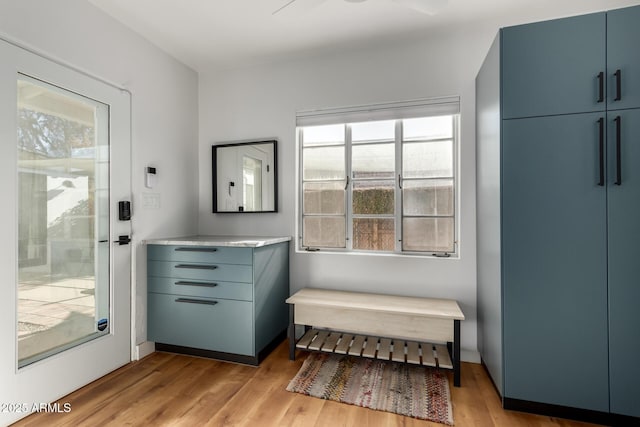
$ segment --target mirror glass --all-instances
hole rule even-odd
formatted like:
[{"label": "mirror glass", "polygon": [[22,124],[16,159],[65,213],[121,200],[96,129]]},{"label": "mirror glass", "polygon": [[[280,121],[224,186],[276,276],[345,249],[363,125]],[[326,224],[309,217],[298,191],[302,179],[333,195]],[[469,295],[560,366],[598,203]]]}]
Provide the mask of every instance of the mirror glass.
[{"label": "mirror glass", "polygon": [[214,145],[212,157],[213,173],[213,213],[234,212],[277,212],[277,179],[276,156],[276,140],[266,140]]}]

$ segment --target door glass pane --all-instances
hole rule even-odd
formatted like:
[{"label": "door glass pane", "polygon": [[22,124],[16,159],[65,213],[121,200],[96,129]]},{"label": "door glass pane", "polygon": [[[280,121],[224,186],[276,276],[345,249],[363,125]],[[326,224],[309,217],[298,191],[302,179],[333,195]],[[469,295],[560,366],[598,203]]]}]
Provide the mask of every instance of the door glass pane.
[{"label": "door glass pane", "polygon": [[246,211],[258,211],[262,210],[262,161],[248,156],[243,156],[243,206]]},{"label": "door glass pane", "polygon": [[109,332],[109,177],[108,106],[65,90],[25,76],[19,76],[17,81],[19,218],[18,303],[18,365],[24,366]]}]

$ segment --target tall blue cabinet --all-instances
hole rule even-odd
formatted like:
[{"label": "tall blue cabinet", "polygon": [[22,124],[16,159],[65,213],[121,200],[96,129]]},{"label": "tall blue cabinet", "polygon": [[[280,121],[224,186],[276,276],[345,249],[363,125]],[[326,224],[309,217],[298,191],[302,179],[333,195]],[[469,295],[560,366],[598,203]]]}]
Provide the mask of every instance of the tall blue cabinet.
[{"label": "tall blue cabinet", "polygon": [[636,244],[640,233],[640,6],[506,28],[498,33],[477,78],[478,321],[479,351],[506,407],[607,422],[614,417],[640,417],[640,398],[635,386],[640,382],[640,308],[640,263]]}]

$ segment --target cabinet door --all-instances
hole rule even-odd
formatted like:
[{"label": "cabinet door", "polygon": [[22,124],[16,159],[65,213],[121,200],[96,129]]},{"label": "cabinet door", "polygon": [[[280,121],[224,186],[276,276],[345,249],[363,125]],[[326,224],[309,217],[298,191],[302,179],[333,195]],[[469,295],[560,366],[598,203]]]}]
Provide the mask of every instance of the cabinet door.
[{"label": "cabinet door", "polygon": [[583,114],[503,121],[502,196],[502,212],[504,327],[504,397],[606,412],[609,408],[608,381],[606,187],[597,185],[600,179],[599,120],[605,116],[600,113]]},{"label": "cabinet door", "polygon": [[236,354],[254,356],[253,324],[252,303],[245,301],[238,301],[197,297],[184,297],[175,295],[148,293],[148,339],[161,343],[222,352]]},{"label": "cabinet door", "polygon": [[214,247],[187,245],[162,245],[150,244],[147,248],[147,260],[182,262],[209,263],[243,264],[248,265],[252,265],[253,261],[253,248],[231,247]]},{"label": "cabinet door", "polygon": [[[604,13],[598,13],[512,27],[502,29],[502,97],[504,118],[515,118],[598,111],[604,111],[606,82],[605,69],[605,28],[606,18]],[[600,82],[598,76],[602,72],[603,97],[600,102]]]},{"label": "cabinet door", "polygon": [[[640,42],[640,6],[633,7],[607,12],[607,70],[609,87],[608,94],[608,109],[617,109],[636,108],[640,107],[640,55],[637,50]],[[619,77],[615,74],[619,70]]]},{"label": "cabinet door", "polygon": [[[609,317],[611,412],[621,414],[640,417],[640,409],[637,388],[640,383],[640,365],[637,358],[640,353],[640,262],[638,258],[638,240],[640,236],[640,109],[609,113],[609,162],[610,168],[608,194],[609,266]],[[615,183],[618,175],[616,118],[619,118],[620,131],[620,186]]]},{"label": "cabinet door", "polygon": [[252,266],[231,264],[212,263],[176,262],[152,261],[147,262],[148,275],[156,277],[167,277],[188,279],[210,281],[223,281],[251,283],[253,279],[253,273]]}]

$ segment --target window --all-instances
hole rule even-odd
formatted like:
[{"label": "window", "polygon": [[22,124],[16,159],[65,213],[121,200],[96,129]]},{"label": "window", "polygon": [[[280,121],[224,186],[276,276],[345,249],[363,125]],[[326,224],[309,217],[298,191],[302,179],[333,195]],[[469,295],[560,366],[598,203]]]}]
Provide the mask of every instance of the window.
[{"label": "window", "polygon": [[414,102],[409,108],[387,109],[383,107],[335,113],[319,112],[298,116],[298,141],[300,150],[300,247],[309,250],[331,250],[398,253],[424,253],[447,256],[456,252],[455,174],[459,102],[456,97],[455,102],[447,101],[443,112],[442,103],[426,103],[416,110]]}]

